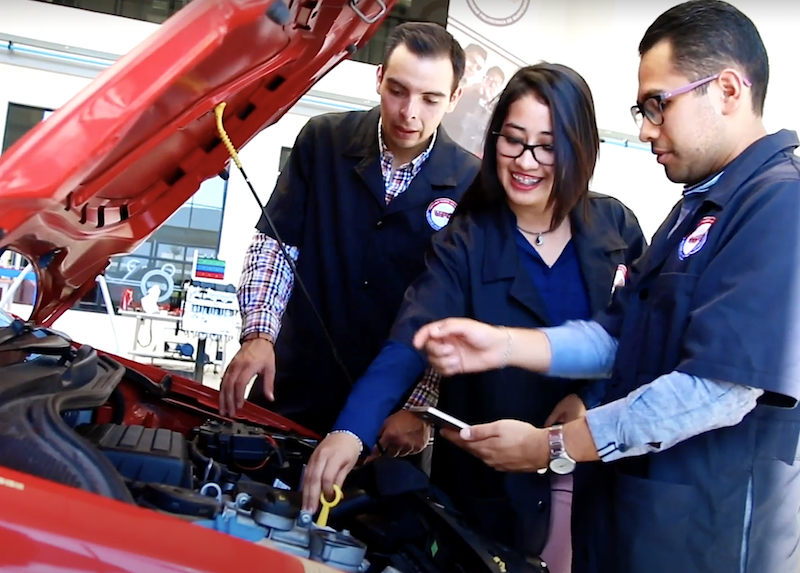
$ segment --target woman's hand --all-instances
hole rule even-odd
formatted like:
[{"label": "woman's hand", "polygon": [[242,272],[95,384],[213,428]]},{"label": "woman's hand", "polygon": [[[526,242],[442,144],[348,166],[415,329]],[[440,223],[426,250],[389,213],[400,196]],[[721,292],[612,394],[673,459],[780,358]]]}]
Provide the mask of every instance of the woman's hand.
[{"label": "woman's hand", "polygon": [[327,436],[317,447],[312,454],[305,470],[302,491],[302,508],[312,513],[316,512],[320,503],[320,493],[324,492],[327,499],[333,499],[334,493],[334,485],[341,487],[349,473],[357,463],[362,447],[360,441],[355,437],[346,433],[332,433]]},{"label": "woman's hand", "polygon": [[545,431],[525,422],[514,420],[501,420],[491,423],[472,426],[463,430],[459,433],[442,429],[441,435],[481,460],[494,469],[510,472],[534,472],[547,467],[549,463],[549,448]]}]

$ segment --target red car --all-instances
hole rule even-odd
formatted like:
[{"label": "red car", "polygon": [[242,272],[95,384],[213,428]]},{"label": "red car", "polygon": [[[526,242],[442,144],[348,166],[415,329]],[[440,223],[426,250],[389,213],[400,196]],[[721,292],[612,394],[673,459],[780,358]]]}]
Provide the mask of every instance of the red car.
[{"label": "red car", "polygon": [[477,536],[429,490],[425,476],[401,460],[380,460],[357,469],[348,481],[344,498],[323,528],[299,510],[298,484],[318,436],[268,411],[248,403],[236,421],[219,416],[217,391],[153,367],[96,351],[47,328],[89,290],[112,256],[131,252],[178,209],[205,181],[223,171],[230,156],[218,130],[215,110],[224,101],[223,124],[237,150],[262,129],[276,122],[317,80],[369,38],[397,0],[256,0],[195,0],[50,117],[27,134],[0,158],[0,248],[17,250],[34,265],[38,282],[36,305],[28,322],[0,314],[0,572],[187,572],[304,571],[421,572],[544,571],[544,565]]}]

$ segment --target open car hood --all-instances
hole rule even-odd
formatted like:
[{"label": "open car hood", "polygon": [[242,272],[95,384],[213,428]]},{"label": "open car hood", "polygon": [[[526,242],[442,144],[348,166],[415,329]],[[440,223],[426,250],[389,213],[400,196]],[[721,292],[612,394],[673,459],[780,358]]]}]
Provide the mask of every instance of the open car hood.
[{"label": "open car hood", "polygon": [[112,256],[131,252],[196,192],[203,181],[222,173],[230,156],[218,136],[214,108],[225,101],[224,126],[237,150],[261,130],[279,120],[315,82],[369,38],[397,0],[193,0],[141,44],[117,62],[0,157],[0,248],[10,248],[25,256],[34,267],[38,281],[36,303],[30,320],[49,326],[95,284],[95,277],[103,272]]}]

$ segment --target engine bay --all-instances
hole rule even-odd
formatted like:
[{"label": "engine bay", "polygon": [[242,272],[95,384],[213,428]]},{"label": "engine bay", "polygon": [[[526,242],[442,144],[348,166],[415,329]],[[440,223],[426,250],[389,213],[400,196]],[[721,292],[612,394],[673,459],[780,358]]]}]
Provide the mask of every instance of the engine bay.
[{"label": "engine bay", "polygon": [[548,571],[540,559],[522,556],[508,548],[476,534],[430,485],[425,474],[403,459],[379,458],[356,468],[345,482],[342,495],[316,516],[300,510],[302,473],[318,441],[304,434],[267,425],[226,419],[191,394],[198,386],[174,378],[162,370],[148,368],[71,343],[62,334],[17,322],[0,330],[0,384],[0,465],[138,506],[276,550],[315,561],[345,572],[380,573],[510,572],[537,573]]},{"label": "engine bay", "polygon": [[366,558],[367,546],[348,533],[315,523],[311,514],[300,511],[300,496],[297,491],[304,464],[313,448],[313,443],[306,439],[267,432],[260,428],[239,423],[208,421],[186,436],[169,429],[117,424],[88,424],[76,426],[75,430],[107,456],[125,481],[136,503],[140,506],[175,515],[199,525],[349,572],[365,572],[371,570]]}]

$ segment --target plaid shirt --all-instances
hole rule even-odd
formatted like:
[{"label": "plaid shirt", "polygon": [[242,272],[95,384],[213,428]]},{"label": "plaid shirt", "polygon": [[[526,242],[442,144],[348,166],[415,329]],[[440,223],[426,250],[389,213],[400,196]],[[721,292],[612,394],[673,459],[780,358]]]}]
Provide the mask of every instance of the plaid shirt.
[{"label": "plaid shirt", "polygon": [[378,140],[381,151],[380,158],[380,164],[385,186],[385,201],[387,205],[395,198],[407,189],[428,158],[436,140],[437,133],[435,132],[427,149],[415,158],[409,163],[404,164],[393,171],[393,166],[394,156],[385,145],[382,135],[382,121],[379,120],[378,129]]},{"label": "plaid shirt", "polygon": [[414,389],[411,395],[404,406],[404,410],[415,406],[437,406],[439,395],[439,387],[441,379],[441,375],[429,368],[425,372],[424,376]]},{"label": "plaid shirt", "polygon": [[[246,253],[237,294],[243,321],[241,338],[257,332],[268,333],[275,341],[279,333],[283,314],[293,291],[294,277],[289,264],[285,259],[276,240],[263,233],[256,232]],[[407,189],[428,158],[436,140],[436,132],[425,151],[409,162],[393,170],[394,155],[385,145],[382,135],[382,124],[379,120],[377,133],[380,149],[380,164],[385,186],[385,199],[387,205]],[[423,396],[438,398],[438,379],[435,386],[423,388],[416,400],[423,400]],[[299,248],[286,245],[289,256],[296,262],[299,256]],[[408,404],[418,392],[416,388]]]}]

